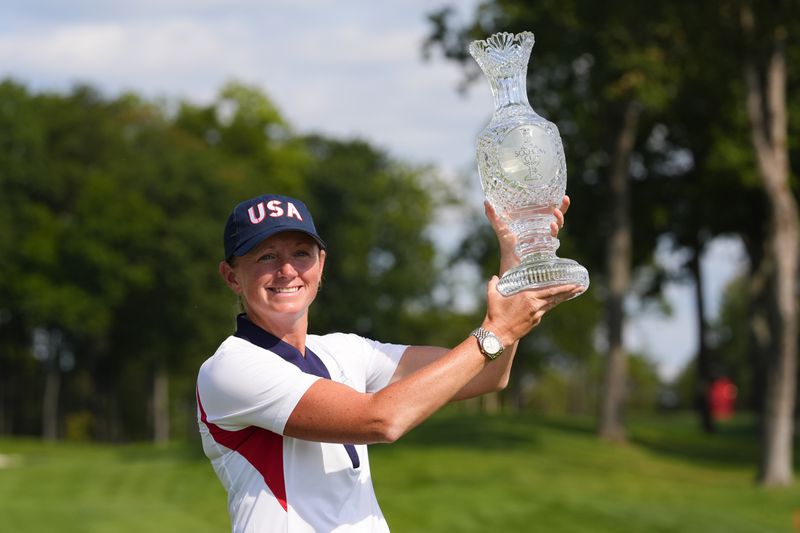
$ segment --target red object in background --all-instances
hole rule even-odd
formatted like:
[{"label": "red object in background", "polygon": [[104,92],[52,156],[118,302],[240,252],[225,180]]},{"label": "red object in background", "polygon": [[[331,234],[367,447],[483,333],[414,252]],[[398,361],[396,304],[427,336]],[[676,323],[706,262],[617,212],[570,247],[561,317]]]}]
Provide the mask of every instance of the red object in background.
[{"label": "red object in background", "polygon": [[715,420],[726,420],[732,417],[734,412],[734,405],[738,390],[731,380],[725,377],[714,380],[709,388],[709,404],[712,418]]}]

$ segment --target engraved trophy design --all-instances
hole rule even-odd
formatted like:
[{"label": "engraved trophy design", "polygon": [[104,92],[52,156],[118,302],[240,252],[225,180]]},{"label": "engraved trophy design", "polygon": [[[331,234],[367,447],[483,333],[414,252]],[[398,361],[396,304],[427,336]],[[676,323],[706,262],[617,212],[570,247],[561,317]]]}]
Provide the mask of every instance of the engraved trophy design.
[{"label": "engraved trophy design", "polygon": [[555,256],[560,241],[551,235],[550,224],[554,219],[553,210],[560,206],[566,189],[566,161],[560,136],[556,126],[536,113],[527,101],[526,78],[528,63],[534,43],[534,36],[530,31],[517,34],[497,33],[487,39],[472,42],[468,49],[489,81],[494,100],[495,110],[489,123],[478,136],[476,146],[477,165],[485,197],[517,237],[516,251],[521,264],[504,273],[497,288],[504,296],[528,289],[565,284],[576,284],[588,289],[589,279],[587,270],[575,261]]}]

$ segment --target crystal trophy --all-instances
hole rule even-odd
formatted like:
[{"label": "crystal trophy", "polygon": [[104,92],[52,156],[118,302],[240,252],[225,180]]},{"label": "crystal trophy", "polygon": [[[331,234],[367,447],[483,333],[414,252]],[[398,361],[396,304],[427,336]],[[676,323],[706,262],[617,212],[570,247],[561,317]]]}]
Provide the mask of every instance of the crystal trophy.
[{"label": "crystal trophy", "polygon": [[535,36],[530,31],[517,34],[497,33],[487,39],[471,42],[469,51],[489,80],[495,107],[491,120],[477,137],[476,155],[479,174],[485,197],[517,237],[516,251],[521,263],[503,274],[497,288],[504,296],[528,289],[565,284],[576,284],[588,289],[589,279],[587,270],[575,261],[557,257],[555,253],[560,243],[551,233],[550,224],[555,218],[552,211],[560,205],[566,189],[566,161],[560,136],[556,126],[536,113],[528,102],[526,87],[527,68]]}]

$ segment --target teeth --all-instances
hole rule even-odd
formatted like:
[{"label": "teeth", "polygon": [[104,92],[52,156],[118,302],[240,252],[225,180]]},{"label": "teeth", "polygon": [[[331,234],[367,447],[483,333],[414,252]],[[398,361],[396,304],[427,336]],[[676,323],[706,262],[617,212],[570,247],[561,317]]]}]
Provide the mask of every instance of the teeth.
[{"label": "teeth", "polygon": [[272,289],[272,290],[278,293],[292,293],[300,291],[300,287],[282,287],[280,288],[276,287]]}]

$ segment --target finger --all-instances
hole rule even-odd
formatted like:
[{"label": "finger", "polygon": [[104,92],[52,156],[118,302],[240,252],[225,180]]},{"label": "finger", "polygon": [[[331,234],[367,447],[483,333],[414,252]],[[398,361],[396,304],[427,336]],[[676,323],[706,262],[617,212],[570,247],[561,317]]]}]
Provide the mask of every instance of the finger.
[{"label": "finger", "polygon": [[486,200],[484,204],[486,215],[494,232],[498,239],[501,250],[501,255],[504,251],[513,253],[513,250],[517,243],[517,236],[511,230],[507,221],[498,215],[494,207]]},{"label": "finger", "polygon": [[564,223],[565,223],[565,219],[562,211],[558,209],[555,209],[553,213],[556,219],[556,223],[557,223],[559,228],[563,227]]},{"label": "finger", "polygon": [[484,205],[485,213],[487,218],[493,226],[497,226],[498,221],[499,223],[500,218],[497,213],[492,204],[488,200],[484,200]]},{"label": "finger", "polygon": [[552,301],[548,301],[547,303],[540,308],[539,313],[540,313],[542,317],[548,312],[557,306],[559,302]]},{"label": "finger", "polygon": [[541,306],[540,311],[543,314],[551,310],[561,303],[570,299],[570,296],[558,296],[545,300],[545,303]]},{"label": "finger", "polygon": [[571,201],[568,195],[564,195],[562,199],[562,203],[560,209],[563,214],[567,214],[566,213],[570,207]]},{"label": "finger", "polygon": [[555,209],[553,212],[554,218],[555,216],[555,221],[551,222],[550,227],[552,236],[557,237],[560,230],[563,227],[565,222],[563,213],[559,209]]},{"label": "finger", "polygon": [[484,205],[486,217],[497,234],[509,231],[508,224],[506,220],[501,216],[489,201],[485,201]]},{"label": "finger", "polygon": [[554,304],[553,307],[559,304],[570,300],[582,294],[586,290],[581,286],[577,285],[568,292],[557,295],[553,299]]},{"label": "finger", "polygon": [[557,297],[571,295],[578,291],[582,290],[581,286],[574,284],[564,284],[562,285],[555,285],[546,287],[539,289],[534,289],[536,297],[547,300]]},{"label": "finger", "polygon": [[503,229],[503,225],[501,220],[491,203],[487,199],[484,203],[485,214],[491,226],[497,235]]}]

